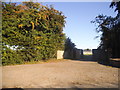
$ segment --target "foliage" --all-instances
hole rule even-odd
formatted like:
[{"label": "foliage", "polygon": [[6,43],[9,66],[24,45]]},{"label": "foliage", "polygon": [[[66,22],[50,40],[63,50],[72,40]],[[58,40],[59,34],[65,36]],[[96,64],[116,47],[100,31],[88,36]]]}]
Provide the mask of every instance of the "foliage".
[{"label": "foliage", "polygon": [[117,12],[119,16],[120,14],[120,1],[116,2],[118,1],[114,2],[114,1],[110,4],[110,8],[111,8],[115,7],[115,12],[117,11],[119,12]]},{"label": "foliage", "polygon": [[22,64],[23,62],[23,61],[20,55],[15,52],[17,51],[11,50],[12,49],[5,47],[7,46],[4,46],[2,52],[2,57],[3,55],[2,60],[2,64],[5,65],[18,64]]},{"label": "foliage", "polygon": [[104,50],[108,53],[112,54],[111,55],[110,57],[118,57],[116,58],[120,57],[120,46],[119,48],[120,44],[120,6],[119,8],[120,4],[120,0],[119,2],[112,2],[110,6],[111,7],[115,6],[116,7],[115,11],[118,11],[118,13],[116,17],[114,17],[103,15],[99,15],[94,19],[96,20],[91,22],[94,23],[96,23],[98,25],[97,30],[98,32],[102,32],[101,37],[101,41],[99,49],[100,48]]},{"label": "foliage", "polygon": [[74,43],[72,42],[70,38],[66,38],[65,42],[64,55],[63,54],[64,59],[75,59],[75,56],[74,58],[75,55],[74,56],[75,52],[76,48]]},{"label": "foliage", "polygon": [[71,50],[75,49],[75,45],[71,40],[70,38],[67,38],[65,42],[65,51],[70,50]]},{"label": "foliage", "polygon": [[[50,7],[44,6],[39,3],[27,2],[23,2],[22,4],[16,5],[16,3],[4,3],[3,1],[2,6],[2,40],[3,38],[2,43],[6,46],[14,47],[15,49],[14,53],[17,53],[14,55],[18,54],[23,60],[24,61],[37,61],[43,59],[55,58],[56,56],[56,51],[59,49],[64,49],[64,45],[65,35],[63,32],[63,28],[65,23],[65,19],[66,17],[60,11],[56,10],[51,6]],[[3,53],[3,58],[5,57]],[[13,53],[9,52],[12,54],[14,54]],[[9,59],[5,60],[8,61],[8,60]],[[7,48],[6,51],[8,50]]]},{"label": "foliage", "polygon": [[91,49],[87,48],[88,49],[83,49],[86,51],[91,51]]}]

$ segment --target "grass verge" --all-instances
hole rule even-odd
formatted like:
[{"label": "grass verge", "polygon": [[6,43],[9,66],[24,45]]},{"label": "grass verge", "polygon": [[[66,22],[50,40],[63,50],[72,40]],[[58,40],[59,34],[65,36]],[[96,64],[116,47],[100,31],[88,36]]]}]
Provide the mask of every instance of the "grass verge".
[{"label": "grass verge", "polygon": [[33,61],[23,62],[23,64],[19,64],[7,65],[5,66],[10,66],[19,65],[32,64],[37,64],[50,63],[55,63],[63,61],[67,61],[64,59],[47,59],[49,60],[45,60]]}]

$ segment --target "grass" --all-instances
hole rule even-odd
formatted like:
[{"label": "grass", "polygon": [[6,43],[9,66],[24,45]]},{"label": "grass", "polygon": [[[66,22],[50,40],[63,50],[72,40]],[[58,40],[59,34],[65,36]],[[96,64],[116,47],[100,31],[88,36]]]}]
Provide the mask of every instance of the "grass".
[{"label": "grass", "polygon": [[92,55],[94,54],[88,53],[83,54],[86,55]]},{"label": "grass", "polygon": [[20,65],[33,64],[38,64],[49,63],[53,63],[54,61],[54,63],[63,61],[67,61],[64,59],[49,59],[47,60],[43,60],[35,61],[23,62],[23,64],[18,64],[6,65],[4,66],[11,66]]},{"label": "grass", "polygon": [[36,61],[26,62],[23,64],[37,64],[48,63],[57,62],[66,61],[63,59],[47,59],[49,60],[44,60]]}]

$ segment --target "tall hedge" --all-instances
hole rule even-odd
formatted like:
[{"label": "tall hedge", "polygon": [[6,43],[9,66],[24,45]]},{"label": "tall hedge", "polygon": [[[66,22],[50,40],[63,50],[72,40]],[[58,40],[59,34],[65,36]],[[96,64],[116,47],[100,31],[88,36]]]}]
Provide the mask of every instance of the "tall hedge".
[{"label": "tall hedge", "polygon": [[[62,13],[61,11],[56,10],[51,6],[44,6],[39,3],[29,2],[24,2],[18,5],[19,4],[13,3],[4,3],[3,1],[2,6],[2,46],[7,48],[3,48],[2,53],[3,53],[2,57],[3,61],[3,64],[6,65],[9,63],[13,64],[15,63],[19,63],[22,61],[37,61],[43,59],[55,58],[56,56],[56,51],[59,49],[63,50],[64,48],[65,35],[63,32],[63,28],[65,25],[65,18],[66,18]],[[5,58],[9,56],[11,57],[7,58]],[[18,62],[16,61],[17,59],[18,61]]]}]

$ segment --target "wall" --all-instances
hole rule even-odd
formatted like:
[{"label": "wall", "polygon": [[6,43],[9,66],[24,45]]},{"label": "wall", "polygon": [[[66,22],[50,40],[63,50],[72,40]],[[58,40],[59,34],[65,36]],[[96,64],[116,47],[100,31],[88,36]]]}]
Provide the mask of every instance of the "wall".
[{"label": "wall", "polygon": [[83,58],[83,50],[81,49],[75,49],[74,54],[75,52],[75,57],[74,55],[73,59],[79,59]]},{"label": "wall", "polygon": [[93,49],[92,51],[93,55],[93,59],[98,61],[99,62],[103,62],[101,61],[107,62],[109,58],[108,53],[101,49]]},{"label": "wall", "polygon": [[83,54],[83,50],[81,49],[76,49],[75,47],[75,49],[64,51],[58,50],[57,53],[57,59],[78,59],[82,58]]},{"label": "wall", "polygon": [[63,59],[63,57],[64,51],[58,50],[57,53],[57,59]]}]

